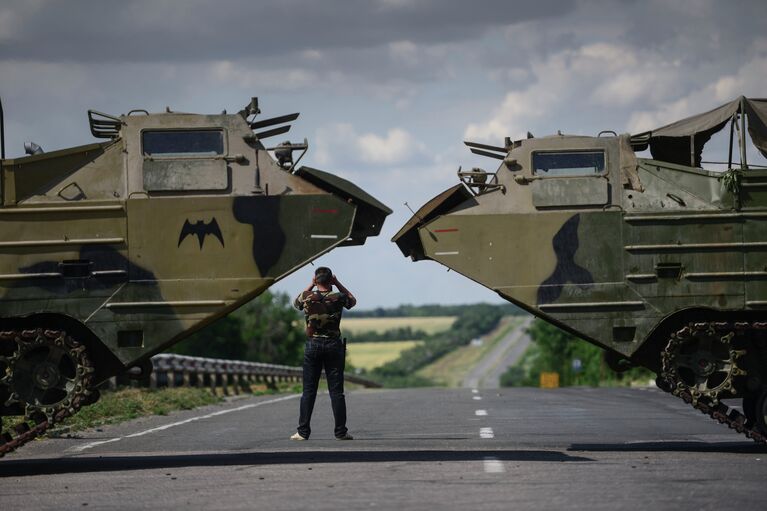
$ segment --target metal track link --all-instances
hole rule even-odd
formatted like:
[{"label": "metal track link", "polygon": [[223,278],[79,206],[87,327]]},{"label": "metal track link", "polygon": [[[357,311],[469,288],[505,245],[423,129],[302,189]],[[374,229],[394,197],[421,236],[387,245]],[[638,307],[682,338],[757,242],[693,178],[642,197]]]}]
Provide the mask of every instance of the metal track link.
[{"label": "metal track link", "polygon": [[[707,322],[705,323],[692,323],[682,328],[673,335],[663,354],[664,367],[659,377],[659,388],[682,399],[686,403],[720,423],[726,425],[756,442],[760,444],[767,444],[767,435],[750,424],[745,415],[719,401],[717,397],[702,396],[698,393],[694,394],[679,379],[675,371],[668,369],[669,358],[676,352],[679,343],[691,338],[696,332],[707,331],[721,332],[734,330],[738,334],[743,334],[751,330],[767,330],[767,322]],[[745,375],[745,373],[736,372],[736,375]],[[739,353],[738,358],[744,354]]]},{"label": "metal track link", "polygon": [[[25,420],[10,430],[3,430],[0,436],[0,458],[44,433],[51,427],[60,423],[77,412],[84,405],[90,402],[89,398],[92,392],[90,386],[94,369],[85,351],[85,347],[70,337],[62,330],[26,329],[0,332],[0,340],[16,342],[16,348],[12,357],[7,357],[6,364],[12,364],[31,346],[50,346],[67,353],[75,363],[75,373],[77,377],[77,384],[73,386],[72,392],[59,402],[51,405],[42,405],[38,403],[25,403]],[[9,398],[5,404],[9,405],[21,401],[13,386],[13,365],[6,368],[7,375],[0,374],[0,386],[7,387]]]}]

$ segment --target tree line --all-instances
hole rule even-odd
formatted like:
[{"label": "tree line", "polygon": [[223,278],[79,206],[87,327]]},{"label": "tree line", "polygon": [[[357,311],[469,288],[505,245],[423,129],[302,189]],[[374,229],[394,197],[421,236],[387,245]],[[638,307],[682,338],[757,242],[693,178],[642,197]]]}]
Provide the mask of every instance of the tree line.
[{"label": "tree line", "polygon": [[642,368],[634,368],[622,373],[617,373],[611,370],[604,361],[604,350],[537,318],[528,329],[532,342],[518,364],[508,369],[501,377],[501,386],[539,386],[541,372],[555,372],[559,374],[560,386],[584,385],[589,386],[596,386],[641,380],[647,381],[654,376],[651,372]]},{"label": "tree line", "polygon": [[[416,317],[439,316],[459,316],[465,309],[484,304],[471,304],[451,305],[433,304],[417,305],[405,304],[389,308],[378,308],[363,310],[354,309],[347,312],[346,317]],[[499,309],[503,315],[518,315],[527,314],[522,309],[510,303],[493,304],[485,304]]]},{"label": "tree line", "polygon": [[497,326],[501,318],[506,315],[504,306],[486,304],[464,305],[455,311],[457,318],[449,330],[424,337],[422,343],[408,350],[403,351],[397,359],[376,368],[369,372],[368,376],[388,387],[402,387],[425,386],[433,385],[433,381],[415,374],[418,370],[457,348],[466,345],[473,339],[489,332]]},{"label": "tree line", "polygon": [[365,331],[345,334],[349,341],[355,343],[378,342],[393,342],[405,340],[423,339],[429,336],[423,329],[414,329],[410,326],[406,326],[380,331]]},{"label": "tree line", "polygon": [[[170,351],[185,355],[292,365],[301,365],[303,358],[303,348],[306,338],[303,314],[292,306],[291,299],[287,294],[267,291],[234,312],[219,319],[172,347]],[[424,339],[421,344],[403,352],[399,358],[369,372],[367,376],[388,386],[413,386],[434,384],[430,380],[416,376],[416,371],[458,347],[466,345],[473,339],[490,332],[509,311],[507,305],[476,304],[459,306],[426,306],[420,311],[425,315],[453,315],[457,318],[448,330],[430,335],[422,331],[404,327],[380,334],[383,338],[391,340],[395,338]],[[387,317],[402,316],[404,312],[416,310],[409,305],[404,308],[383,309]]]},{"label": "tree line", "polygon": [[274,293],[267,291],[234,312],[221,318],[177,344],[170,351],[186,355],[291,365],[301,365],[303,358],[303,347],[306,340],[303,315],[292,306],[290,297],[284,293]]}]

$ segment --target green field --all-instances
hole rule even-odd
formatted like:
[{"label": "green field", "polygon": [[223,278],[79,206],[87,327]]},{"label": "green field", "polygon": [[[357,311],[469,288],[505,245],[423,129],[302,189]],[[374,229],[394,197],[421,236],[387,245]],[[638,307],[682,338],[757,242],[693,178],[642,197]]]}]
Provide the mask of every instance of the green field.
[{"label": "green field", "polygon": [[350,363],[356,368],[361,368],[369,370],[382,365],[390,361],[397,359],[402,351],[409,349],[421,343],[421,341],[409,340],[407,341],[374,342],[360,343],[350,343],[348,346],[348,354]]},{"label": "green field", "polygon": [[439,332],[447,330],[455,321],[457,317],[451,316],[426,316],[422,317],[386,317],[380,318],[376,317],[366,318],[345,318],[342,322],[342,329],[350,332],[350,334],[374,331],[380,333],[393,329],[409,327],[413,330],[421,330],[430,335]]}]

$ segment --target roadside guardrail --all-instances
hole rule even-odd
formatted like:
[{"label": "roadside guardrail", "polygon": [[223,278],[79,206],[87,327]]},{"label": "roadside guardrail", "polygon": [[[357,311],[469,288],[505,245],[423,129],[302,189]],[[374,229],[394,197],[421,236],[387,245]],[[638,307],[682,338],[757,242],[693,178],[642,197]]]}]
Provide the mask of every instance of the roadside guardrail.
[{"label": "roadside guardrail", "polygon": [[[230,388],[234,389],[234,394],[249,390],[251,385],[261,383],[273,388],[279,382],[300,382],[302,378],[302,367],[233,360],[197,357],[173,354],[159,354],[151,358],[153,371],[143,383],[151,388],[164,387],[208,387],[212,389],[221,388],[226,394]],[[372,388],[380,388],[382,384],[351,374],[347,374],[344,381]],[[118,382],[114,378],[110,382],[111,387],[116,386]]]}]

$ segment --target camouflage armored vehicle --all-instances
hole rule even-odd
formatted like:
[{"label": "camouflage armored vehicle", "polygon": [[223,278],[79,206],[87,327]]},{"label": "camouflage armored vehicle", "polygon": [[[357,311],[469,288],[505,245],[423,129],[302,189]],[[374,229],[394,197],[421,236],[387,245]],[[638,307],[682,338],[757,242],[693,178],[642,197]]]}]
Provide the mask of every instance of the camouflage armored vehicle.
[{"label": "camouflage armored vehicle", "polygon": [[[393,239],[404,254],[415,260],[432,259],[497,292],[502,297],[536,315],[606,350],[606,358],[614,369],[641,365],[657,373],[659,386],[727,425],[763,443],[767,437],[767,168],[747,164],[746,131],[757,150],[767,157],[767,101],[741,97],[716,109],[633,137],[605,131],[596,137],[558,135],[514,141],[507,139],[503,147],[466,142],[472,152],[501,160],[495,174],[478,169],[458,173],[461,183],[443,192],[421,208]],[[715,132],[727,128],[730,134],[728,170],[724,173],[701,169],[702,148]],[[722,401],[742,397],[745,416]],[[638,158],[636,153],[649,147],[652,159]],[[740,152],[739,163],[733,163],[733,153]]]},{"label": "camouflage armored vehicle", "polygon": [[97,398],[96,384],[128,370],[141,376],[152,370],[148,358],[257,296],[275,282],[337,246],[363,244],[368,236],[377,236],[390,209],[348,181],[314,168],[296,166],[309,145],[286,142],[266,148],[264,141],[287,131],[296,114],[261,120],[255,97],[245,109],[234,114],[208,115],[137,110],[117,117],[88,111],[91,134],[106,141],[45,153],[35,144],[27,144],[28,156],[3,160],[0,182],[0,416],[25,415],[30,421],[0,438],[0,453],[8,451]]}]

